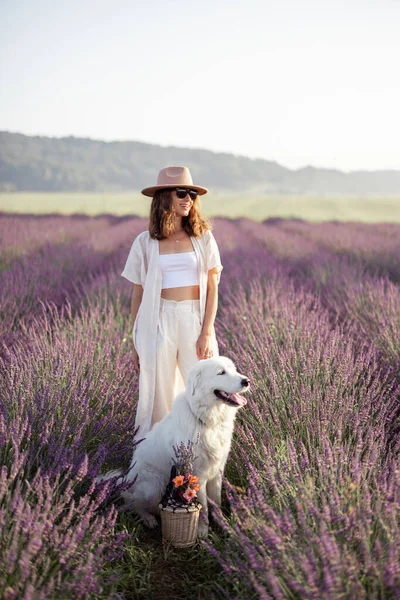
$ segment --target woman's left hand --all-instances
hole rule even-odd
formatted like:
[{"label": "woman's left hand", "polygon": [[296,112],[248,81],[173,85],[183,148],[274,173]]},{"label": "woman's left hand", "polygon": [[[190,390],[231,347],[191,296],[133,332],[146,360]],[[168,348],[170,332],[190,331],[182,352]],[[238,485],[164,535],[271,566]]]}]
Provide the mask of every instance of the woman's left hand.
[{"label": "woman's left hand", "polygon": [[196,348],[197,356],[199,360],[210,358],[213,356],[213,353],[211,345],[211,334],[201,333],[197,341]]}]

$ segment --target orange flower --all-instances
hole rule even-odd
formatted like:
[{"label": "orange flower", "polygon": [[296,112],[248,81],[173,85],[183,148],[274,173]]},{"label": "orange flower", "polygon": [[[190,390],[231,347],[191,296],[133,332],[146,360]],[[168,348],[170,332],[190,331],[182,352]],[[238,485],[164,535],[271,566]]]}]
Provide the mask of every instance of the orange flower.
[{"label": "orange flower", "polygon": [[197,494],[196,493],[193,489],[190,488],[189,487],[183,495],[183,497],[186,501],[190,502],[193,498],[195,498]]},{"label": "orange flower", "polygon": [[190,475],[189,478],[189,485],[191,485],[199,482],[199,477],[192,475]]},{"label": "orange flower", "polygon": [[194,486],[193,484],[193,488],[197,493],[200,489],[200,485],[196,484]]},{"label": "orange flower", "polygon": [[172,480],[175,486],[176,487],[180,487],[184,482],[184,476],[180,475],[178,476],[177,476]]}]

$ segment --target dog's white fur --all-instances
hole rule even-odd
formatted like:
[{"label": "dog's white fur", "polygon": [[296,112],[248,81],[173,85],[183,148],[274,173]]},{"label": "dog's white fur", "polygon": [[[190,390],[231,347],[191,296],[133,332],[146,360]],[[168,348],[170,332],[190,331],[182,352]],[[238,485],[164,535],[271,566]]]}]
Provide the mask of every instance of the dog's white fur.
[{"label": "dog's white fur", "polygon": [[[230,449],[237,407],[226,404],[214,394],[215,388],[230,393],[241,392],[247,388],[249,382],[245,376],[238,373],[232,361],[225,357],[217,357],[197,362],[189,374],[186,389],[176,398],[170,413],[159,422],[155,424],[144,440],[139,443],[133,453],[130,470],[127,480],[137,479],[129,489],[121,494],[124,499],[149,527],[157,526],[156,514],[159,514],[159,503],[168,484],[174,455],[173,446],[190,440],[195,443],[194,450],[197,457],[193,466],[194,473],[200,478],[200,489],[198,493],[198,499],[202,505],[202,517],[199,523],[199,536],[204,537],[208,531],[208,516],[207,495],[216,503],[221,503],[221,479]],[[117,475],[115,471],[99,479]]]}]

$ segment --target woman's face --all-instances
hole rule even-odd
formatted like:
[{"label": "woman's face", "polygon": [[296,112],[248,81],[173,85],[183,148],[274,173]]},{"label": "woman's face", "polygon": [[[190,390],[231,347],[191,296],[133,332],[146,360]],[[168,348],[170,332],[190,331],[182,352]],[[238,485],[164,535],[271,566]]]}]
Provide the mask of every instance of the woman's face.
[{"label": "woman's face", "polygon": [[190,197],[188,193],[185,198],[182,199],[178,198],[175,190],[171,191],[172,202],[171,207],[172,211],[177,215],[175,216],[183,217],[187,217],[191,208],[193,204],[193,200]]}]

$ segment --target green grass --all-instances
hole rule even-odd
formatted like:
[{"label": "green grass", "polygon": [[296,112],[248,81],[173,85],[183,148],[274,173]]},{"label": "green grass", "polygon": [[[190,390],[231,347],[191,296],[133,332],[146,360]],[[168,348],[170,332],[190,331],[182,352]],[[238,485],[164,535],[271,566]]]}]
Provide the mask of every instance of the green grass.
[{"label": "green grass", "polygon": [[[188,600],[202,600],[213,597],[222,597],[216,586],[218,583],[229,595],[236,582],[226,581],[221,569],[216,560],[202,545],[200,541],[190,548],[183,549],[175,548],[169,544],[163,544],[160,527],[150,530],[140,524],[137,517],[129,512],[121,512],[118,519],[118,530],[127,532],[130,536],[126,542],[126,549],[121,559],[112,563],[102,572],[103,590],[97,600],[105,600],[116,597],[120,600],[146,600],[150,598],[154,600]],[[223,535],[214,527],[209,539],[219,550],[223,544]]]},{"label": "green grass", "polygon": [[[206,194],[201,200],[204,214],[208,217],[223,216],[232,218],[245,217],[260,220],[270,217],[300,218],[313,222],[336,220],[340,221],[381,222],[400,223],[400,197],[325,197],[260,195],[256,193],[219,192]],[[0,211],[22,213],[45,214],[51,213],[70,214],[82,213],[89,215],[107,214],[148,216],[151,201],[137,192],[113,194],[79,192],[73,193],[0,193]]]}]

